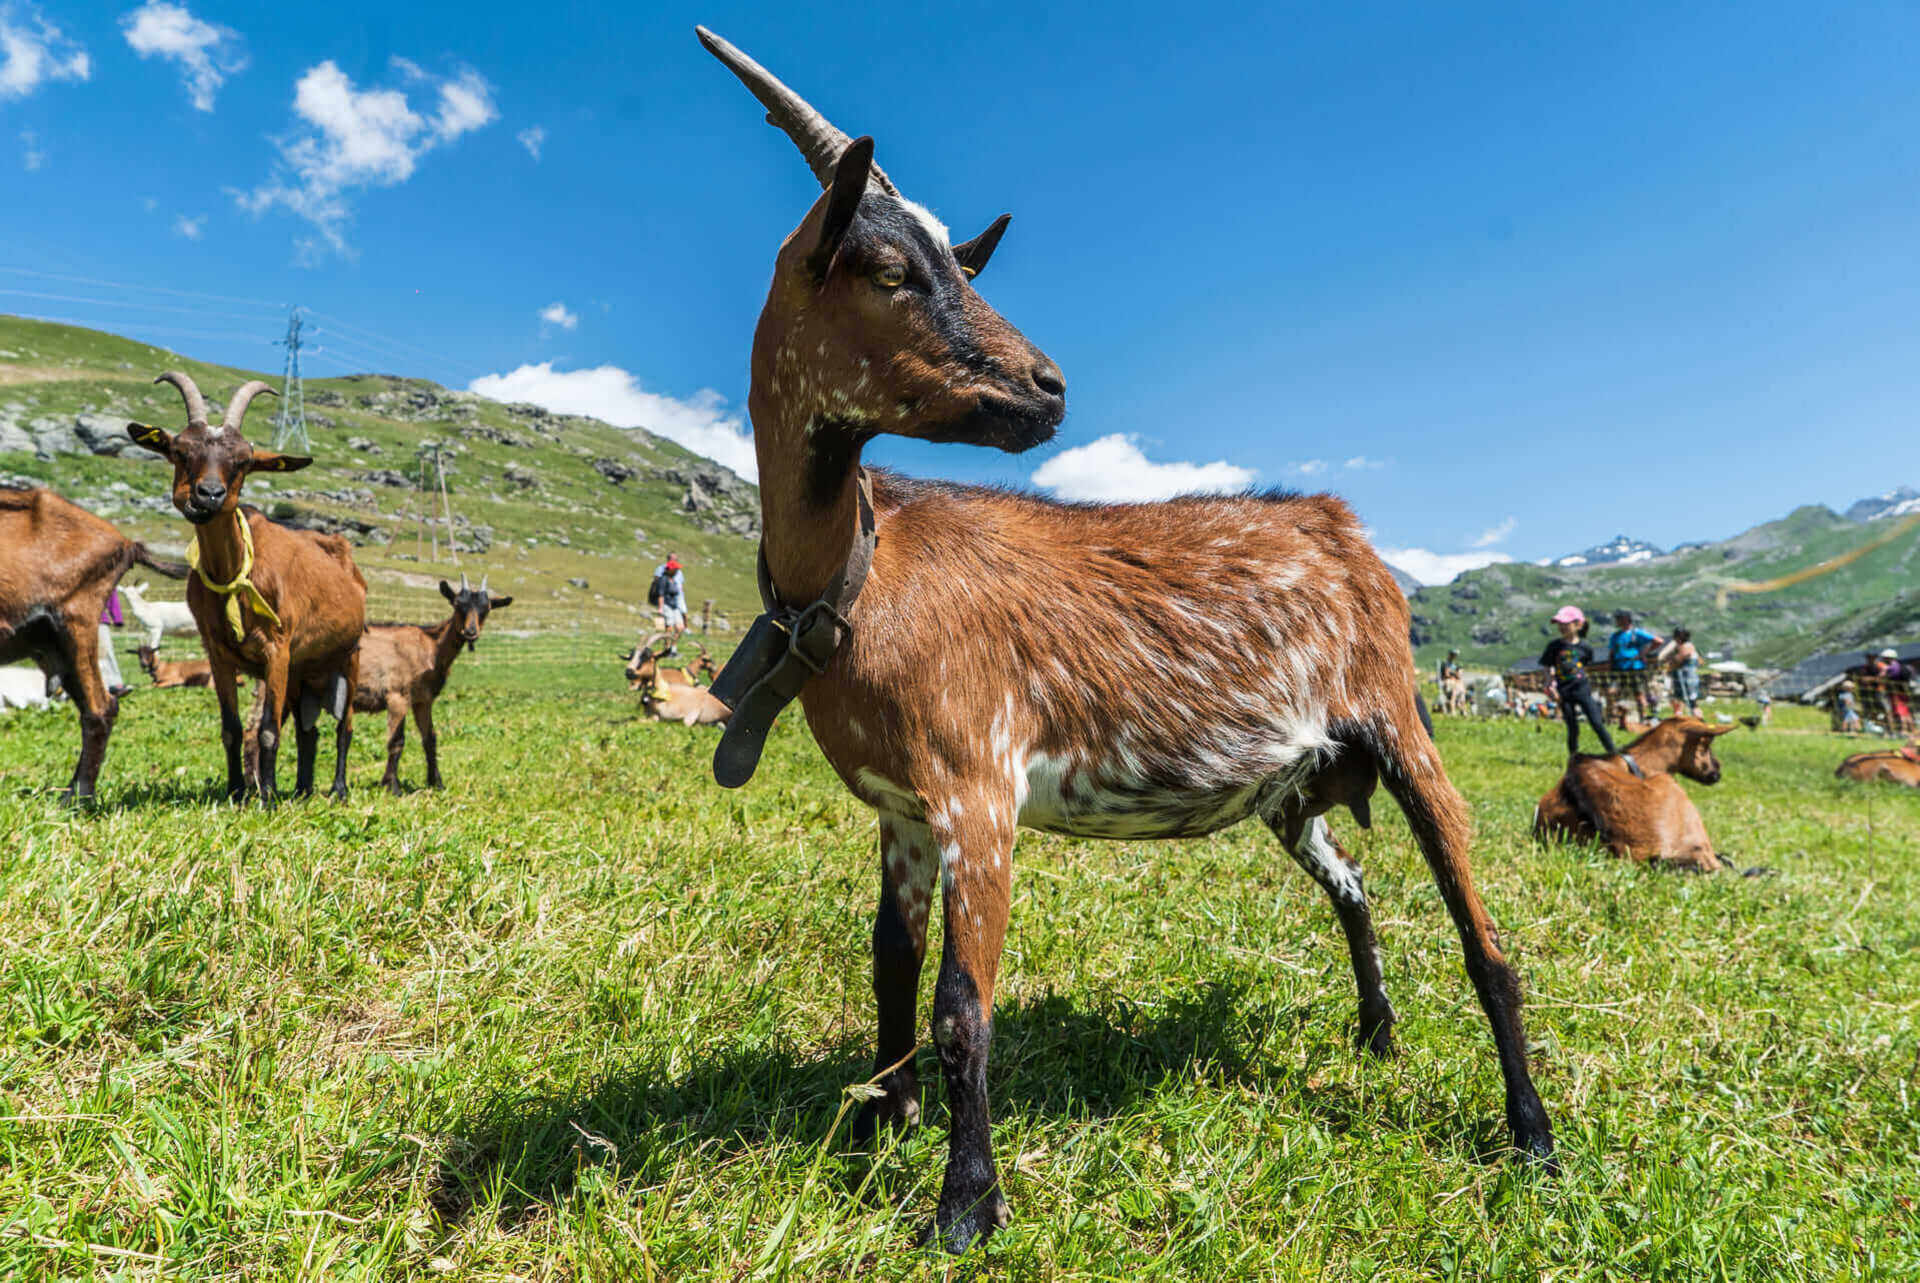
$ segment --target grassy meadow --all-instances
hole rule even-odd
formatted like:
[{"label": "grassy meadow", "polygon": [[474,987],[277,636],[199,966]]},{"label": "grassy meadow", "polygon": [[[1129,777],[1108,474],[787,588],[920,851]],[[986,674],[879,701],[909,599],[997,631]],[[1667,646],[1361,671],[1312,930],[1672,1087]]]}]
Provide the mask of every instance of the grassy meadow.
[{"label": "grassy meadow", "polygon": [[[1450,924],[1397,812],[1383,804],[1371,834],[1335,823],[1368,872],[1402,1056],[1365,1064],[1350,1051],[1354,995],[1344,947],[1325,898],[1257,824],[1193,843],[1094,843],[1023,834],[990,1081],[1012,1226],[957,1265],[909,1246],[937,1196],[946,1138],[937,1059],[921,1051],[926,1125],[867,1156],[846,1149],[847,1121],[872,1054],[867,946],[876,881],[874,824],[820,761],[798,716],[783,718],[756,782],[735,794],[710,784],[712,734],[639,721],[605,640],[490,635],[458,666],[438,709],[446,792],[377,793],[384,726],[361,719],[349,802],[235,810],[212,801],[222,768],[211,693],[140,689],[125,702],[92,813],[56,803],[78,747],[68,708],[0,720],[0,1278],[248,1279],[1261,1278],[1354,1279],[1911,1279],[1920,1273],[1920,794],[1837,783],[1830,770],[1851,745],[1799,723],[1722,739],[1723,784],[1689,787],[1722,849],[1763,876],[1682,877],[1528,840],[1530,808],[1560,768],[1557,728],[1442,722],[1442,750],[1478,817],[1478,880],[1527,987],[1537,1081],[1558,1129],[1564,1172],[1553,1180],[1505,1155],[1499,1074]],[[404,778],[425,775],[411,732]]]}]

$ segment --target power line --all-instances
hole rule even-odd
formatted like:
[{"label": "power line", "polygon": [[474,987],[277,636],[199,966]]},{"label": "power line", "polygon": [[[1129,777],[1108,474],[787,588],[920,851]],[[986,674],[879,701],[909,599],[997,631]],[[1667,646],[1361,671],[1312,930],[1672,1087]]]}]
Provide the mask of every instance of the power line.
[{"label": "power line", "polygon": [[152,286],[94,278],[51,273],[18,267],[0,266],[0,272],[62,282],[125,289],[135,291],[275,308],[284,307],[282,303],[269,301]]},{"label": "power line", "polygon": [[255,322],[260,318],[244,314],[214,311],[197,307],[186,307],[129,300],[108,300],[13,289],[0,288],[0,295],[118,308],[176,313],[199,316],[211,316]]},{"label": "power line", "polygon": [[331,315],[309,310],[311,316],[337,328],[390,347],[415,353],[419,356],[464,370],[486,373],[482,367],[414,344],[390,338],[351,324]]},{"label": "power line", "polygon": [[[260,343],[258,336],[231,332],[214,332],[153,325],[138,321],[130,323],[145,333],[171,335],[175,336],[249,343]],[[75,318],[23,313],[15,313],[21,319],[85,328],[95,328],[99,322]]]}]

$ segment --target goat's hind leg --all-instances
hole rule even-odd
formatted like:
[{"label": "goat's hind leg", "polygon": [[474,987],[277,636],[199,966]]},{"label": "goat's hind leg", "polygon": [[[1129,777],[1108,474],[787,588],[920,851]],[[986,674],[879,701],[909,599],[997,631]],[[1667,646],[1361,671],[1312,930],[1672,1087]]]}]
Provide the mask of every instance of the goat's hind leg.
[{"label": "goat's hind leg", "polygon": [[1394,1055],[1392,1028],[1396,1016],[1384,989],[1377,940],[1359,866],[1334,840],[1323,816],[1298,810],[1287,810],[1268,816],[1266,822],[1295,860],[1328,894],[1346,937],[1358,992],[1359,1014],[1356,1044],[1362,1050],[1381,1057]]},{"label": "goat's hind leg", "polygon": [[320,697],[317,691],[304,687],[298,694],[296,732],[297,761],[295,798],[304,799],[310,797],[313,791],[318,739],[317,725],[320,711]]}]

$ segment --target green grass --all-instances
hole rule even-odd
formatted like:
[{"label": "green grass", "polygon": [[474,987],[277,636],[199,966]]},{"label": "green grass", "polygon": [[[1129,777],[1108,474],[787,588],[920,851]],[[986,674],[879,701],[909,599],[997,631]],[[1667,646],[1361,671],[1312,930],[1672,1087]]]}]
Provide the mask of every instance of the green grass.
[{"label": "green grass", "polygon": [[[488,637],[457,669],[438,709],[447,792],[377,795],[381,731],[362,720],[349,803],[234,810],[212,802],[220,756],[210,694],[141,690],[122,710],[94,813],[63,810],[47,792],[70,772],[78,736],[69,710],[9,717],[0,750],[0,1278],[941,1278],[951,1267],[908,1246],[937,1193],[946,1130],[936,1060],[921,1053],[927,1125],[870,1158],[846,1152],[844,1112],[871,1056],[866,944],[876,880],[873,823],[822,764],[798,717],[784,717],[753,785],[725,794],[706,776],[713,735],[637,721],[601,639]],[[1478,819],[1478,881],[1526,983],[1537,1080],[1558,1128],[1564,1172],[1551,1180],[1504,1154],[1498,1073],[1449,921],[1391,806],[1368,835],[1337,825],[1369,872],[1403,1055],[1382,1065],[1351,1054],[1352,979],[1325,899],[1257,825],[1187,844],[1092,843],[1023,834],[990,1085],[1013,1225],[956,1272],[1006,1278],[1912,1279],[1920,1264],[1916,1221],[1920,794],[1839,784],[1829,772],[1851,744],[1797,727],[1724,739],[1725,783],[1691,790],[1722,847],[1773,876],[1685,878],[1527,839],[1530,807],[1558,770],[1558,729],[1442,722],[1442,748]]]}]

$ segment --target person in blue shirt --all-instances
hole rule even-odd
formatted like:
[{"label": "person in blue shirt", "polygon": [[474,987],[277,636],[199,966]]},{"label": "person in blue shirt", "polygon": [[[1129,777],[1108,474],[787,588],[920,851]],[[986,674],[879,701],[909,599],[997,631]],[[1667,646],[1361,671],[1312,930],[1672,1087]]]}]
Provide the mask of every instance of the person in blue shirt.
[{"label": "person in blue shirt", "polygon": [[1635,699],[1642,720],[1651,720],[1657,709],[1651,690],[1646,659],[1647,653],[1663,644],[1664,639],[1653,633],[1635,626],[1631,612],[1623,609],[1614,614],[1615,629],[1608,637],[1608,651],[1610,666],[1613,672],[1620,675],[1618,681],[1620,688]]}]

